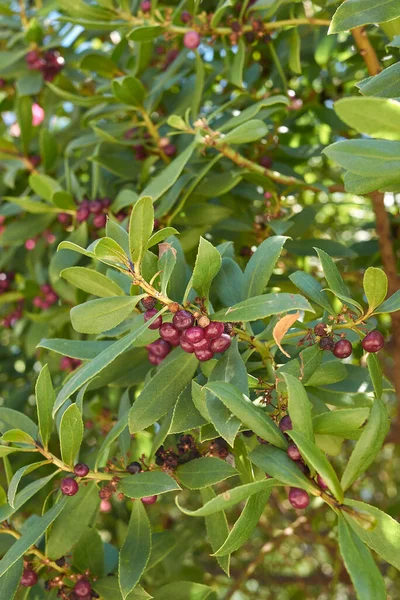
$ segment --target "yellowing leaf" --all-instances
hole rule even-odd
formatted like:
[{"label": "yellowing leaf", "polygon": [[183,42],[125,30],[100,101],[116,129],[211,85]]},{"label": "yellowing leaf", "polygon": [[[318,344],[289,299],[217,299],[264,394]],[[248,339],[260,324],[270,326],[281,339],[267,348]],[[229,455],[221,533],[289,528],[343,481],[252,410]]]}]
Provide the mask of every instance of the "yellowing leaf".
[{"label": "yellowing leaf", "polygon": [[273,330],[273,336],[275,341],[277,345],[284,355],[290,358],[289,353],[285,351],[281,345],[281,342],[284,337],[293,324],[297,321],[301,314],[297,311],[296,313],[287,314],[278,321]]}]

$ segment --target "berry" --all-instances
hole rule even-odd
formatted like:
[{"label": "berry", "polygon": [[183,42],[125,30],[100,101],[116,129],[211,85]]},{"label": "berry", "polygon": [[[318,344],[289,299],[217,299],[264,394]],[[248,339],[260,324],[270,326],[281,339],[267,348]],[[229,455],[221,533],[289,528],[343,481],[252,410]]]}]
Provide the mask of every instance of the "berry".
[{"label": "berry", "polygon": [[169,353],[171,349],[171,347],[169,343],[162,339],[158,339],[147,346],[147,348],[151,354],[162,359],[166,357]]},{"label": "berry", "polygon": [[182,11],[181,16],[181,20],[183,23],[187,23],[191,21],[192,19],[192,18],[191,14],[187,11]]},{"label": "berry", "polygon": [[89,472],[90,469],[89,468],[85,463],[79,463],[75,465],[74,470],[74,474],[78,477],[86,477],[86,476]]},{"label": "berry", "polygon": [[299,450],[295,444],[290,444],[287,449],[287,453],[289,457],[290,458],[294,461],[302,460],[301,459],[301,455]]},{"label": "berry", "polygon": [[146,505],[150,505],[155,503],[157,500],[157,495],[152,495],[154,496],[150,496],[141,498],[142,503]]},{"label": "berry", "polygon": [[140,463],[136,462],[132,462],[127,466],[126,471],[134,475],[140,473],[142,470]]},{"label": "berry", "polygon": [[151,9],[151,1],[149,0],[143,0],[140,6],[142,11],[145,12],[149,12]]},{"label": "berry", "polygon": [[[153,318],[157,313],[157,309],[153,308],[148,310],[144,313],[144,318],[145,322],[146,322]],[[149,329],[154,330],[159,329],[162,323],[162,316],[160,315],[149,327]]]},{"label": "berry", "polygon": [[70,225],[72,221],[72,216],[67,213],[59,213],[57,217],[57,218],[59,222],[60,223],[66,226],[68,226]]},{"label": "berry", "polygon": [[91,587],[90,583],[86,580],[85,579],[81,579],[75,584],[74,589],[74,593],[80,598],[84,598],[91,595]]},{"label": "berry", "polygon": [[144,309],[146,310],[150,310],[154,308],[156,304],[156,299],[150,296],[147,296],[141,300],[141,303]]},{"label": "berry", "polygon": [[21,585],[25,587],[31,587],[35,585],[37,583],[38,579],[37,573],[31,569],[24,569],[20,582]]},{"label": "berry", "polygon": [[362,346],[365,351],[371,353],[375,353],[382,349],[384,345],[384,336],[377,329],[368,333],[362,341]]},{"label": "berry", "polygon": [[77,222],[80,223],[85,221],[89,218],[90,212],[90,211],[89,207],[85,206],[80,206],[78,209],[76,216]]},{"label": "berry", "polygon": [[292,430],[292,423],[291,419],[289,415],[285,415],[280,421],[279,426],[282,432],[289,431],[287,430]]},{"label": "berry", "polygon": [[27,239],[25,243],[25,248],[29,251],[33,251],[36,246],[36,241],[33,239]]},{"label": "berry", "polygon": [[289,493],[289,501],[292,506],[297,509],[302,509],[306,508],[309,504],[310,500],[308,493],[303,489],[291,487]]},{"label": "berry", "polygon": [[148,359],[150,363],[156,366],[157,366],[162,362],[163,358],[156,355],[150,352],[148,355]]},{"label": "berry", "polygon": [[195,353],[196,358],[201,362],[205,362],[213,358],[214,354],[211,350],[207,349],[203,349],[205,350],[196,350]]},{"label": "berry", "polygon": [[112,505],[110,501],[106,499],[102,499],[100,503],[100,512],[104,513],[108,513],[111,512],[112,508]]},{"label": "berry", "polygon": [[202,341],[205,337],[205,333],[203,329],[201,327],[197,326],[194,326],[190,327],[184,331],[184,339],[191,344],[196,344]]},{"label": "berry", "polygon": [[137,145],[133,147],[134,153],[136,160],[141,161],[145,160],[147,158],[148,154],[144,146],[142,145]]},{"label": "berry", "polygon": [[180,339],[180,335],[179,331],[173,324],[169,323],[163,323],[160,328],[160,335],[162,339],[170,343],[175,346],[179,345]]},{"label": "berry", "polygon": [[272,159],[268,156],[262,156],[259,161],[259,164],[263,167],[267,169],[271,168],[271,167],[273,163]]},{"label": "berry", "polygon": [[319,336],[325,336],[327,332],[327,325],[324,323],[319,323],[314,326],[314,333]]},{"label": "berry", "polygon": [[79,489],[79,486],[76,480],[70,477],[69,477],[62,479],[60,488],[62,493],[63,494],[67,496],[75,496]]},{"label": "berry", "polygon": [[171,157],[175,155],[177,151],[177,149],[175,145],[171,143],[168,143],[163,149],[165,155]]},{"label": "berry", "polygon": [[104,214],[98,214],[94,216],[93,220],[93,224],[96,229],[100,229],[105,227],[107,222],[107,216]]},{"label": "berry", "polygon": [[89,208],[91,213],[95,214],[99,214],[102,212],[103,208],[103,206],[101,200],[95,200],[91,202]]},{"label": "berry", "polygon": [[224,352],[229,348],[231,344],[231,340],[230,336],[224,333],[219,337],[211,340],[210,345],[210,350],[215,353],[222,353]]},{"label": "berry", "polygon": [[110,487],[106,486],[99,490],[99,495],[100,499],[105,500],[107,500],[111,498],[113,493],[113,491]]},{"label": "berry", "polygon": [[220,337],[225,330],[225,327],[224,323],[218,322],[212,322],[204,329],[205,337],[208,339],[212,339]]},{"label": "berry", "polygon": [[181,339],[180,341],[180,345],[183,350],[187,353],[192,353],[195,351],[194,347],[188,342],[184,340],[186,339]]},{"label": "berry", "polygon": [[201,39],[199,33],[196,31],[190,31],[186,33],[185,33],[183,42],[185,47],[189,49],[197,49],[200,44]]},{"label": "berry", "polygon": [[242,246],[239,252],[240,256],[245,257],[251,257],[253,253],[252,249],[248,246]]},{"label": "berry", "polygon": [[345,339],[340,339],[335,345],[333,351],[333,353],[337,358],[342,359],[348,358],[352,353],[352,346],[351,342]]},{"label": "berry", "polygon": [[238,21],[234,21],[231,23],[231,27],[232,31],[237,33],[241,31],[241,26],[239,22]]},{"label": "berry", "polygon": [[328,487],[324,479],[318,474],[317,475],[317,482],[320,488],[325,490],[329,488]]},{"label": "berry", "polygon": [[186,329],[190,327],[194,324],[194,318],[192,314],[186,310],[178,310],[180,311],[176,312],[173,318],[173,322],[174,326],[178,329]]},{"label": "berry", "polygon": [[325,336],[327,337],[321,337],[320,341],[319,342],[319,346],[322,350],[329,351],[333,351],[335,344],[334,340],[330,337]]}]

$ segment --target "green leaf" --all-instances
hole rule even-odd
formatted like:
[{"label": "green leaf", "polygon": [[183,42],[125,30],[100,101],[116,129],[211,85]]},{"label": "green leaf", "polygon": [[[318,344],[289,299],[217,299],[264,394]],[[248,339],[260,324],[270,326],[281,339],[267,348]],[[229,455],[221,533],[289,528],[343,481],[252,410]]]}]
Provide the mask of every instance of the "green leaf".
[{"label": "green leaf", "polygon": [[54,193],[61,190],[60,184],[55,180],[49,176],[35,173],[34,173],[29,176],[29,184],[35,194],[50,202],[51,202]]},{"label": "green leaf", "polygon": [[125,296],[124,292],[120,286],[108,277],[92,269],[81,267],[70,267],[61,271],[60,276],[76,287],[86,292],[103,298],[117,296]]},{"label": "green leaf", "polygon": [[0,409],[0,432],[4,434],[7,431],[11,429],[20,429],[25,432],[29,434],[33,439],[36,439],[38,434],[38,429],[35,423],[28,417],[24,414],[16,410],[9,408],[1,406]]},{"label": "green leaf", "polygon": [[11,547],[6,553],[0,562],[0,577],[5,573],[30,549],[32,545],[36,544],[48,528],[58,516],[64,508],[68,499],[64,497],[42,516],[37,518],[33,524],[28,529]]},{"label": "green leaf", "polygon": [[192,277],[192,286],[200,297],[205,297],[208,301],[209,292],[211,284],[221,267],[222,259],[220,254],[216,248],[208,241],[201,237],[200,240]]},{"label": "green leaf", "polygon": [[282,95],[276,95],[265,98],[255,103],[250,104],[249,106],[240,112],[240,114],[233,117],[218,127],[218,131],[223,132],[232,129],[240,125],[249,121],[255,116],[264,108],[269,107],[275,104],[289,104],[288,98]]},{"label": "green leaf", "polygon": [[294,463],[283,450],[274,447],[265,445],[258,445],[251,453],[249,457],[252,462],[266,473],[280,482],[291,487],[298,487],[315,493],[316,487],[302,472]]},{"label": "green leaf", "polygon": [[140,266],[147,244],[152,234],[154,223],[154,211],[152,198],[148,196],[143,196],[135,204],[131,213],[129,228],[129,243],[131,258],[132,262]]},{"label": "green leaf", "polygon": [[115,263],[120,264],[127,265],[127,258],[123,249],[116,241],[111,238],[105,237],[96,242],[95,241],[94,250],[95,257],[101,261],[112,265]]},{"label": "green leaf", "polygon": [[1,439],[3,442],[14,443],[28,444],[34,446],[35,446],[35,441],[30,435],[23,431],[19,429],[10,429],[3,435]]},{"label": "green leaf", "polygon": [[179,234],[179,233],[175,228],[171,227],[166,227],[154,233],[149,239],[146,247],[149,248],[158,244],[167,238],[174,235]]},{"label": "green leaf", "polygon": [[161,368],[147,384],[132,406],[129,417],[129,428],[131,433],[136,433],[145,429],[167,413],[172,408],[180,394],[191,380],[197,367],[197,360],[193,355],[179,353],[176,357]]},{"label": "green leaf", "polygon": [[134,296],[127,296],[117,296],[92,300],[72,308],[70,314],[73,328],[80,333],[97,334],[107,331],[118,325],[131,315],[133,310],[143,296],[144,295]]},{"label": "green leaf", "polygon": [[[141,335],[147,331],[150,324],[158,317],[158,313],[154,317],[137,329],[109,346],[99,354],[91,361],[86,364],[73,375],[62,388],[57,397],[53,412],[53,416],[68,398],[82,386],[101,372],[115,360],[120,355],[128,349]],[[0,424],[1,422],[1,408],[0,410]]]},{"label": "green leaf", "polygon": [[[196,118],[200,111],[201,105],[204,90],[205,70],[203,60],[197,51],[196,53],[196,84],[195,89],[193,95],[191,107],[193,117]],[[184,127],[183,130],[188,129],[184,121],[183,123]]]},{"label": "green leaf", "polygon": [[336,162],[342,167],[351,172],[360,175],[370,177],[383,177],[394,178],[399,174],[396,169],[400,159],[400,142],[395,141],[375,140],[349,140],[336,142],[324,150],[324,153],[332,160]]},{"label": "green leaf", "polygon": [[364,25],[369,24],[380,23],[393,20],[399,17],[399,9],[397,0],[346,0],[338,8],[333,17],[328,33],[331,34],[342,32]]},{"label": "green leaf", "polygon": [[61,419],[59,432],[61,452],[62,460],[69,466],[73,467],[83,439],[83,432],[84,428],[81,414],[76,404],[71,404],[64,412]]},{"label": "green leaf", "polygon": [[[241,514],[235,523],[229,534],[222,545],[214,552],[214,556],[219,557],[225,556],[241,548],[250,537],[257,525],[264,511],[272,490],[272,488],[257,493],[246,499],[246,503]],[[269,483],[271,480],[267,480]]]},{"label": "green leaf", "polygon": [[19,586],[22,575],[23,569],[23,562],[22,557],[0,577],[0,597],[9,600],[13,600],[14,597]]},{"label": "green leaf", "polygon": [[254,119],[240,125],[227,133],[221,142],[224,144],[241,144],[254,142],[265,136],[268,132],[268,127],[260,120]]},{"label": "green leaf", "polygon": [[146,568],[147,571],[155,566],[165,559],[171,552],[177,548],[179,541],[175,535],[173,531],[162,531],[164,532],[153,533],[152,538],[152,546],[150,558]]},{"label": "green leaf", "polygon": [[105,437],[101,446],[97,454],[97,457],[95,462],[94,469],[97,470],[103,456],[105,452],[111,445],[122,433],[128,426],[128,412],[126,412],[114,425],[110,430]]},{"label": "green leaf", "polygon": [[289,238],[282,236],[273,236],[263,241],[249,260],[244,272],[243,291],[243,299],[248,298],[262,294],[268,284],[270,278],[276,263],[281,253],[284,243]]},{"label": "green leaf", "polygon": [[237,471],[228,463],[216,457],[203,457],[189,462],[179,466],[176,472],[178,479],[182,485],[190,489],[197,489],[204,488],[224,480],[237,474]]},{"label": "green leaf", "polygon": [[142,192],[141,197],[150,196],[154,202],[167,192],[178,179],[187,163],[191,157],[197,145],[197,141],[194,141],[182,152],[158,175],[152,178],[150,182]]},{"label": "green leaf", "polygon": [[252,297],[226,309],[221,310],[212,316],[212,320],[226,322],[234,322],[239,321],[244,322],[253,321],[292,310],[302,310],[314,312],[308,301],[304,297],[297,294],[281,293],[272,293],[268,294]]},{"label": "green leaf", "polygon": [[339,503],[343,503],[344,494],[336,474],[333,468],[321,450],[299,431],[292,430],[287,432],[300,451],[305,461],[323,478],[333,495],[335,496]]},{"label": "green leaf", "polygon": [[293,425],[293,429],[303,434],[306,438],[312,442],[314,440],[312,414],[312,406],[305,389],[301,382],[295,377],[287,373],[283,373],[287,388],[288,394],[288,411]]},{"label": "green leaf", "polygon": [[141,25],[133,28],[127,35],[127,39],[137,42],[146,42],[151,41],[162,34],[164,30],[159,26]]},{"label": "green leaf", "polygon": [[[123,600],[120,589],[117,576],[108,576],[93,582],[93,587],[97,593],[101,595],[102,600]],[[128,596],[126,600],[150,600],[152,597],[138,584],[133,591]]]},{"label": "green leaf", "polygon": [[27,485],[24,489],[17,493],[14,502],[14,508],[8,505],[0,506],[0,516],[1,520],[6,520],[18,510],[29,500],[34,496],[44,487],[51,481],[57,473],[55,470],[53,473],[46,477],[41,478]]},{"label": "green leaf", "polygon": [[338,361],[332,360],[324,363],[317,367],[312,375],[307,380],[307,385],[312,386],[319,387],[323,385],[327,385],[342,381],[348,376],[348,373],[346,365]]},{"label": "green leaf", "polygon": [[101,577],[104,572],[104,547],[103,542],[98,531],[91,527],[87,527],[79,538],[79,540],[74,549],[72,562],[75,568],[77,568],[79,572],[84,572],[87,568],[94,575],[97,577]]},{"label": "green leaf", "polygon": [[341,481],[342,488],[345,490],[351,486],[361,474],[365,472],[372,463],[379,452],[381,448],[389,429],[390,424],[387,410],[382,401],[376,398],[372,406],[369,418],[365,426],[362,434],[357,442],[344,471]]},{"label": "green leaf", "polygon": [[290,33],[289,40],[289,67],[291,71],[297,74],[301,74],[302,72],[301,58],[300,54],[301,50],[301,42],[299,33],[297,28],[293,28]]},{"label": "green leaf", "polygon": [[118,575],[119,583],[123,598],[125,600],[139,581],[145,569],[149,559],[151,551],[151,526],[146,511],[142,502],[138,501],[133,503],[131,515],[126,536],[120,551],[119,558]]},{"label": "green leaf", "polygon": [[239,503],[261,492],[272,490],[273,487],[281,485],[275,479],[269,478],[236,487],[229,490],[229,492],[224,492],[209,500],[200,508],[196,510],[189,510],[181,506],[178,501],[178,496],[176,499],[176,503],[179,508],[184,514],[195,517],[203,517],[214,514],[218,512],[226,510]]},{"label": "green leaf", "polygon": [[46,460],[26,465],[17,470],[11,480],[9,484],[7,496],[9,505],[14,509],[15,508],[16,496],[17,490],[23,476],[30,473],[43,466],[50,463],[48,460]]},{"label": "green leaf", "polygon": [[87,19],[85,20],[100,21],[107,21],[113,18],[113,12],[100,6],[95,6],[87,4],[84,0],[59,0],[59,7],[73,17]]},{"label": "green leaf", "polygon": [[384,300],[387,294],[388,282],[385,272],[378,268],[370,267],[364,272],[363,285],[366,297],[369,304],[369,312],[373,312]]},{"label": "green leaf", "polygon": [[176,581],[176,582],[165,585],[160,588],[154,593],[153,600],[164,600],[172,598],[175,600],[216,600],[216,594],[212,588],[202,584],[189,581]]},{"label": "green leaf", "polygon": [[16,109],[18,121],[20,128],[22,141],[25,154],[29,154],[29,148],[31,139],[33,134],[32,115],[32,101],[31,97],[27,96],[20,96],[16,102]]},{"label": "green leaf", "polygon": [[400,72],[400,61],[386,68],[380,73],[374,77],[370,77],[357,85],[364,96],[373,96],[389,98],[396,98],[400,97],[400,82],[399,78]]},{"label": "green leaf", "polygon": [[400,310],[400,290],[398,290],[384,302],[374,310],[374,314],[391,313]]},{"label": "green leaf", "polygon": [[244,38],[240,38],[238,45],[237,51],[232,62],[231,68],[229,72],[229,78],[232,84],[240,88],[243,88],[243,73],[246,55],[246,45],[243,39]]},{"label": "green leaf", "polygon": [[[354,500],[345,498],[344,504],[359,513],[358,517],[350,513],[343,511],[343,515],[351,527],[361,539],[365,543],[387,562],[400,570],[400,555],[398,551],[400,544],[400,524],[387,514],[373,506]],[[372,519],[374,526],[365,527],[360,525],[363,515],[367,515],[370,520]]]},{"label": "green leaf", "polygon": [[206,383],[205,388],[215,394],[240,421],[248,428],[265,440],[278,447],[283,449],[287,449],[287,443],[281,431],[273,422],[264,410],[255,406],[249,399],[244,397],[234,385],[226,382],[216,381]]},{"label": "green leaf", "polygon": [[174,433],[179,433],[193,429],[194,429],[203,425],[207,422],[195,407],[193,403],[191,390],[191,386],[189,383],[178,397],[178,399],[173,412],[173,417],[170,425],[169,434]]},{"label": "green leaf", "polygon": [[336,265],[327,253],[320,249],[316,248],[316,251],[321,262],[325,277],[329,287],[336,295],[342,296],[349,297],[350,295],[349,291],[342,278]]},{"label": "green leaf", "polygon": [[352,432],[360,428],[366,421],[370,412],[369,408],[354,408],[350,409],[347,409],[328,411],[315,416],[313,420],[313,427],[316,434],[325,435],[333,435],[345,437],[348,432]]},{"label": "green leaf", "polygon": [[325,291],[323,291],[322,287],[314,277],[307,273],[301,271],[297,271],[289,276],[289,278],[293,283],[299,289],[314,302],[325,309],[330,315],[336,315],[334,310]]},{"label": "green leaf", "polygon": [[383,389],[383,376],[382,367],[377,355],[373,353],[369,353],[367,356],[367,365],[371,380],[374,388],[375,396],[381,400]]},{"label": "green leaf", "polygon": [[162,294],[167,294],[167,288],[174,269],[176,264],[176,257],[177,253],[174,247],[166,242],[159,246],[159,251],[160,257],[158,261],[158,267],[161,272],[160,275],[160,290]]},{"label": "green leaf", "polygon": [[356,591],[359,600],[385,600],[387,597],[385,586],[382,576],[375,563],[369,551],[354,531],[350,528],[341,514],[339,514],[339,548],[346,568],[349,574]]},{"label": "green leaf", "polygon": [[363,133],[375,138],[381,138],[391,140],[395,140],[400,138],[400,103],[392,99],[369,97],[354,97],[341,99],[335,103],[335,110],[342,121],[359,132]]},{"label": "green leaf", "polygon": [[111,341],[94,341],[70,340],[54,338],[50,340],[44,339],[38,344],[37,348],[42,348],[67,356],[83,360],[93,359],[114,343]]},{"label": "green leaf", "polygon": [[37,379],[35,388],[36,400],[36,405],[38,417],[40,438],[45,449],[47,449],[48,443],[52,432],[53,426],[52,412],[55,400],[55,393],[48,367],[46,364],[41,370]]},{"label": "green leaf", "polygon": [[118,72],[118,68],[112,59],[105,54],[86,54],[80,64],[80,69],[92,71],[101,76],[107,78],[111,78]]},{"label": "green leaf", "polygon": [[84,533],[86,528],[92,521],[98,509],[100,500],[98,494],[98,489],[94,481],[87,484],[81,485],[77,494],[69,499],[64,510],[56,520],[53,525],[48,535],[46,547],[46,554],[52,559],[57,559],[68,554],[73,547],[79,543],[81,537]]},{"label": "green leaf", "polygon": [[[208,539],[214,552],[218,549],[229,534],[229,529],[225,513],[222,510],[211,515],[205,516],[205,521]],[[225,573],[229,576],[230,564],[230,556],[228,554],[223,557],[217,557],[217,561]],[[211,487],[208,487],[201,490],[201,497],[204,504],[217,496]]]},{"label": "green leaf", "polygon": [[158,495],[172,491],[180,490],[181,488],[174,479],[165,473],[160,471],[146,471],[122,479],[119,485],[119,489],[127,496],[134,499],[138,499],[149,496]]}]

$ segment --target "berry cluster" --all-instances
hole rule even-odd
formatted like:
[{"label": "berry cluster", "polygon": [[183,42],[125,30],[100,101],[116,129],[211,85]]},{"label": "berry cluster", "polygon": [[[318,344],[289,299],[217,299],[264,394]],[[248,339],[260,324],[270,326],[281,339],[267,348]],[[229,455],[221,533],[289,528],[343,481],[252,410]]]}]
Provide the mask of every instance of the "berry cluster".
[{"label": "berry cluster", "polygon": [[52,81],[56,76],[64,67],[64,59],[57,50],[51,49],[44,52],[43,53],[37,50],[33,50],[27,53],[25,57],[26,62],[30,70],[39,71],[42,73],[45,81]]},{"label": "berry cluster", "polygon": [[[99,198],[92,200],[84,199],[79,206],[76,215],[77,222],[80,223],[89,221],[91,216],[93,216],[92,221],[93,226],[97,229],[101,229],[105,227],[107,220],[107,212],[112,202],[110,198],[107,197],[103,198]],[[69,217],[66,213],[61,213],[58,217],[58,221],[62,222],[62,220],[66,220],[65,215]],[[63,215],[61,221],[60,220],[61,215]]]},{"label": "berry cluster", "polygon": [[[333,338],[333,333],[328,331],[328,326],[324,323],[318,323],[314,328],[315,335],[319,337],[319,347],[324,350],[332,351],[335,356],[340,359],[348,358],[352,353],[353,348],[351,342],[343,338],[339,339],[336,343]],[[373,330],[364,337],[362,341],[362,346],[365,351],[371,353],[375,353],[381,350],[384,345],[384,336],[377,330]]]},{"label": "berry cluster", "polygon": [[163,470],[172,471],[178,467],[179,465],[200,457],[201,455],[197,447],[195,439],[190,434],[180,436],[177,446],[177,453],[172,448],[166,449],[162,446],[156,451],[155,458],[156,465],[163,467]]},{"label": "berry cluster", "polygon": [[15,310],[10,313],[5,317],[4,318],[2,324],[4,328],[10,328],[16,324],[22,317],[24,304],[23,300],[22,299],[21,301],[19,301]]},{"label": "berry cluster", "polygon": [[40,288],[41,294],[34,297],[33,300],[33,304],[34,306],[43,310],[46,310],[56,303],[58,300],[58,296],[53,289],[49,284],[43,284]]},{"label": "berry cluster", "polygon": [[[159,329],[160,338],[147,346],[149,362],[157,366],[168,355],[172,348],[180,345],[183,350],[188,353],[194,353],[197,359],[202,362],[212,359],[216,353],[223,353],[231,346],[231,336],[225,332],[225,325],[220,322],[210,322],[206,318],[207,326],[195,325],[195,317],[188,311],[183,309],[176,312],[171,323],[163,323],[161,315],[148,327],[152,330]],[[146,310],[144,314],[145,321],[152,319],[157,313],[154,300],[150,296],[141,302]],[[204,323],[200,318],[198,323]]]},{"label": "berry cluster", "polygon": [[3,293],[8,291],[11,285],[15,278],[15,273],[13,272],[0,272],[0,295]]}]

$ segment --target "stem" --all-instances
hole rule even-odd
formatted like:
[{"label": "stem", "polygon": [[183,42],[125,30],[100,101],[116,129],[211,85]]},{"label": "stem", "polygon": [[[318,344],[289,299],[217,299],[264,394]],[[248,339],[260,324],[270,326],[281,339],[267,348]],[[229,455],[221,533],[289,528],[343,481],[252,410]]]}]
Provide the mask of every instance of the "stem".
[{"label": "stem", "polygon": [[286,94],[288,90],[288,83],[283,69],[280,61],[273,44],[272,42],[269,42],[268,46],[274,63],[277,70],[281,79],[283,87],[285,91]]},{"label": "stem", "polygon": [[[57,565],[55,562],[48,559],[46,555],[42,553],[39,549],[34,546],[27,550],[25,554],[32,554],[36,556],[47,566],[63,574],[67,574],[68,570]],[[10,535],[16,539],[21,539],[22,535],[7,524],[7,526],[0,527],[0,534],[5,534]]]},{"label": "stem", "polygon": [[[50,452],[39,446],[37,446],[37,450],[44,456],[52,463],[57,466],[61,470],[70,473],[74,470],[71,467],[58,458]],[[116,473],[106,473],[90,471],[85,477],[85,479],[98,480],[111,480],[115,477]]]},{"label": "stem", "polygon": [[157,128],[151,120],[150,116],[144,108],[141,108],[140,111],[146,126],[156,145],[164,162],[169,163],[170,159],[166,155],[163,150],[160,146],[160,136]]},{"label": "stem", "polygon": [[25,0],[19,0],[20,16],[21,21],[23,28],[23,29],[27,29],[29,25],[29,21],[27,17],[26,11]]}]

